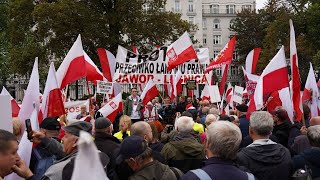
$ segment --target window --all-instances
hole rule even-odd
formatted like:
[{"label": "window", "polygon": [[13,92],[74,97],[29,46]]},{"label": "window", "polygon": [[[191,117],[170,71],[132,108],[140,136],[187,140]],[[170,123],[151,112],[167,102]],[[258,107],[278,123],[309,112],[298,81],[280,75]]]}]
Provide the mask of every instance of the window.
[{"label": "window", "polygon": [[216,75],[221,76],[222,72],[221,73],[221,68],[217,68],[216,71]]},{"label": "window", "polygon": [[235,14],[235,5],[226,5],[226,10],[227,12],[225,13],[230,14]]},{"label": "window", "polygon": [[189,17],[189,23],[191,24],[195,24],[194,19],[194,17]]},{"label": "window", "polygon": [[220,20],[218,19],[214,19],[213,22],[213,28],[216,29],[220,29]]},{"label": "window", "polygon": [[238,53],[239,52],[235,51],[233,53],[233,59],[231,59],[237,61],[238,59]]},{"label": "window", "polygon": [[247,10],[245,9],[250,10],[251,10],[251,5],[242,5],[242,10]]},{"label": "window", "polygon": [[210,13],[218,14],[219,12],[219,5],[212,5],[208,6],[210,7]]},{"label": "window", "polygon": [[236,66],[231,66],[231,75],[238,75],[238,67]]},{"label": "window", "polygon": [[213,58],[215,58],[219,53],[219,51],[213,51]]},{"label": "window", "polygon": [[203,45],[206,45],[207,43],[207,37],[204,33],[203,38]]},{"label": "window", "polygon": [[207,22],[206,18],[203,18],[202,25],[204,30],[205,29],[207,28]]},{"label": "window", "polygon": [[180,0],[175,0],[175,10],[176,12],[180,12]]},{"label": "window", "polygon": [[213,35],[213,44],[221,44],[221,35]]},{"label": "window", "polygon": [[194,12],[193,4],[193,0],[188,0],[188,12]]}]

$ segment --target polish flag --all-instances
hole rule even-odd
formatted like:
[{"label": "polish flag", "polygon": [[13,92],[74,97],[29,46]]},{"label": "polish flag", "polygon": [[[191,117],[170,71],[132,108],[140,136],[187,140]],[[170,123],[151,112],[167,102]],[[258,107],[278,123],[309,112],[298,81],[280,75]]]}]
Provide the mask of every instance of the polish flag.
[{"label": "polish flag", "polygon": [[232,108],[233,104],[232,100],[233,92],[233,88],[230,82],[229,81],[228,86],[226,92],[226,97],[227,101],[231,106]]},{"label": "polish flag", "polygon": [[258,82],[260,77],[259,76],[248,73],[244,68],[243,66],[242,68],[246,82],[246,87],[247,93],[250,99],[249,103],[248,104],[248,109],[246,119],[250,119],[250,117],[251,113],[257,110],[254,99],[254,93],[256,88],[257,82]]},{"label": "polish flag", "polygon": [[180,94],[181,93],[183,89],[182,88],[182,78],[181,80],[182,74],[180,70],[179,69],[173,77],[172,89],[173,97],[177,97],[179,93]]},{"label": "polish flag", "polygon": [[251,74],[255,73],[255,71],[258,60],[260,54],[261,48],[256,48],[249,52],[249,53],[246,58],[246,71]]},{"label": "polish flag", "polygon": [[317,84],[320,89],[320,78]]},{"label": "polish flag", "polygon": [[12,116],[13,117],[18,117],[19,111],[20,111],[20,107],[16,101],[10,94],[4,86],[0,95],[9,95],[11,100]]},{"label": "polish flag", "polygon": [[222,65],[221,69],[222,75],[222,76],[219,86],[219,90],[221,97],[223,94],[225,89],[225,85],[227,80],[229,68],[229,65],[227,64],[223,65]]},{"label": "polish flag", "polygon": [[80,33],[78,37],[76,40],[61,64],[57,71],[57,75],[56,75],[59,86],[60,84],[60,89],[63,89],[66,85],[86,76],[85,60],[84,56]]},{"label": "polish flag", "polygon": [[18,117],[23,125],[23,128],[25,123],[24,121],[27,119],[31,119],[30,118],[34,110],[34,105],[36,110],[38,113],[40,108],[39,87],[39,81],[38,62],[38,58],[36,58],[34,64],[32,72],[30,78],[29,83],[22,102],[20,111],[19,112]]},{"label": "polish flag", "polygon": [[108,118],[111,122],[114,122],[116,116],[118,112],[123,110],[122,99],[122,93],[119,93],[119,94],[108,102],[107,102],[105,106],[102,107],[99,111],[103,116]]},{"label": "polish flag", "polygon": [[298,66],[298,59],[296,46],[295,37],[295,32],[292,20],[290,18],[289,22],[290,26],[290,60],[291,64],[292,84],[292,98],[294,110],[296,113],[296,117],[299,122],[302,118],[303,112],[302,102],[301,99],[300,90],[301,86],[300,77]]},{"label": "polish flag", "polygon": [[152,100],[152,99],[158,95],[159,95],[159,92],[155,84],[151,78],[148,83],[146,85],[143,91],[140,96],[142,101],[143,105],[146,106],[148,102]]},{"label": "polish flag", "polygon": [[98,68],[87,54],[84,50],[83,52],[85,60],[86,74],[86,80],[89,81],[96,83],[97,80],[103,81],[105,79],[102,73]]},{"label": "polish flag", "polygon": [[177,66],[184,63],[185,62],[190,61],[188,60],[198,59],[197,56],[196,51],[194,50],[192,42],[188,33],[186,31],[182,36],[167,48],[168,49],[166,54],[167,56],[167,63],[168,61],[167,68],[168,72]]},{"label": "polish flag", "polygon": [[233,58],[233,54],[236,42],[236,36],[233,36],[233,37],[225,46],[219,53],[215,58],[207,67],[204,72],[205,73],[206,73],[212,70],[222,66],[223,65],[227,65],[231,64],[232,58]]},{"label": "polish flag", "polygon": [[103,48],[98,48],[97,50],[100,61],[100,62],[102,69],[104,77],[110,82],[114,81],[113,80],[114,73],[115,69],[116,59],[114,55],[109,51]]},{"label": "polish flag", "polygon": [[201,96],[200,96],[202,100],[206,100],[210,101],[211,99],[210,100],[209,86],[208,84],[205,84],[204,89],[202,91]]},{"label": "polish flag", "polygon": [[310,68],[308,76],[303,93],[302,100],[304,103],[308,105],[311,111],[311,117],[319,116],[318,115],[318,105],[319,91],[318,89],[312,64],[310,62]]},{"label": "polish flag", "polygon": [[138,50],[136,46],[132,46],[132,50],[137,56],[139,54]]},{"label": "polish flag", "polygon": [[54,117],[59,116],[65,114],[65,110],[63,101],[62,96],[63,98],[62,93],[59,87],[57,82],[56,73],[53,61],[50,65],[50,66],[45,87],[43,96],[42,107],[43,118],[50,117]]},{"label": "polish flag", "polygon": [[264,70],[260,77],[258,82],[257,83],[256,88],[254,94],[254,100],[256,104],[256,109],[261,109],[263,106],[263,95],[265,95],[274,91],[280,90],[284,88],[289,87],[289,83],[288,74],[285,56],[284,47],[282,46],[281,48]]},{"label": "polish flag", "polygon": [[168,83],[164,84],[164,89],[167,96],[171,99],[172,99],[172,84],[171,83]]}]

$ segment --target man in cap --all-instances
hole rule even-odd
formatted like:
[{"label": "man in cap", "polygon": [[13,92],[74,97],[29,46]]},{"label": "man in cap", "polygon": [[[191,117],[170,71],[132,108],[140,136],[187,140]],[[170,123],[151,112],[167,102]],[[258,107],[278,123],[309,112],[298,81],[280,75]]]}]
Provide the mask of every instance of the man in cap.
[{"label": "man in cap", "polygon": [[246,117],[247,112],[248,108],[248,106],[244,104],[243,104],[236,106],[236,114],[239,118],[239,123],[240,123],[239,127],[241,131],[242,135],[242,138],[244,138],[249,135],[249,121]]},{"label": "man in cap", "polygon": [[[46,137],[44,133],[40,131],[33,131],[33,137],[32,141],[42,148],[46,150],[50,153],[59,157],[64,157],[60,159],[46,171],[42,179],[47,180],[62,180],[63,172],[67,171],[70,176],[72,175],[74,159],[76,156],[78,151],[77,148],[77,142],[79,138],[80,131],[85,131],[91,133],[92,127],[90,123],[83,121],[78,121],[62,128],[65,132],[65,136],[62,139],[63,145],[53,139]],[[106,166],[109,162],[109,158],[103,153],[104,158],[101,158],[103,167],[105,167],[105,172],[107,172]]]},{"label": "man in cap", "polygon": [[152,156],[152,152],[151,148],[149,148],[147,143],[144,139],[139,136],[133,135],[123,140],[120,150],[120,154],[121,158],[125,160],[130,167],[135,173],[129,177],[129,180],[149,179],[153,179],[157,180],[164,179],[176,180],[180,177],[182,173],[177,168],[172,168],[157,161],[153,160]]},{"label": "man in cap", "polygon": [[95,120],[95,143],[97,147],[97,149],[104,153],[108,155],[110,159],[110,163],[108,165],[108,177],[111,179],[116,179],[115,175],[116,176],[117,176],[114,170],[116,165],[116,159],[119,152],[121,142],[115,137],[112,134],[113,130],[113,126],[111,121],[105,117],[101,117]]}]

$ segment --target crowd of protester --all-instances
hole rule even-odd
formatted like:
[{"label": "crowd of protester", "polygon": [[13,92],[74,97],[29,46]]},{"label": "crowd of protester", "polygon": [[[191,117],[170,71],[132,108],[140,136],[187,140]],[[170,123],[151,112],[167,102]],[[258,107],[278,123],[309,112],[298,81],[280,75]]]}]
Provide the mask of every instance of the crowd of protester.
[{"label": "crowd of protester", "polygon": [[[118,113],[116,119],[108,119],[102,116],[97,112],[88,112],[83,108],[76,120],[69,120],[64,116],[58,118],[52,117],[45,118],[40,125],[40,131],[32,131],[30,142],[34,142],[29,168],[17,153],[22,127],[20,121],[16,119],[13,120],[14,134],[0,129],[0,179],[13,172],[26,179],[63,180],[71,179],[76,156],[78,152],[77,142],[81,131],[91,132],[98,150],[101,163],[109,179],[114,180],[128,179],[133,180],[142,180],[147,179],[154,180],[167,179],[198,180],[223,179],[254,180],[320,179],[320,117],[309,117],[308,108],[304,107],[304,121],[293,120],[292,124],[286,112],[281,106],[272,111],[257,111],[247,116],[248,108],[246,104],[234,104],[235,109],[230,109],[228,116],[221,112],[216,103],[211,103],[207,100],[181,96],[173,100],[167,97],[162,99],[157,97],[145,106],[142,105],[137,89],[133,88],[132,93],[124,102],[124,110]],[[91,120],[78,120],[91,114]]]}]

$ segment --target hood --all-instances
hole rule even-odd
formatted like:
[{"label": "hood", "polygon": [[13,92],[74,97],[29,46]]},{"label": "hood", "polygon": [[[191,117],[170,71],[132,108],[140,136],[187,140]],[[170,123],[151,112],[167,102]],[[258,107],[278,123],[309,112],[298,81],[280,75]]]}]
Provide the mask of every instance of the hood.
[{"label": "hood", "polygon": [[286,155],[287,149],[281,145],[277,144],[272,144],[268,145],[263,145],[259,146],[251,147],[244,148],[241,152],[246,156],[254,161],[256,161],[259,163],[264,163],[269,165],[274,164],[278,164],[283,161],[287,159]]},{"label": "hood", "polygon": [[194,139],[184,139],[177,141],[173,141],[169,142],[170,144],[180,151],[185,153],[187,155],[192,157],[196,157],[204,153],[204,146],[198,142]]}]

